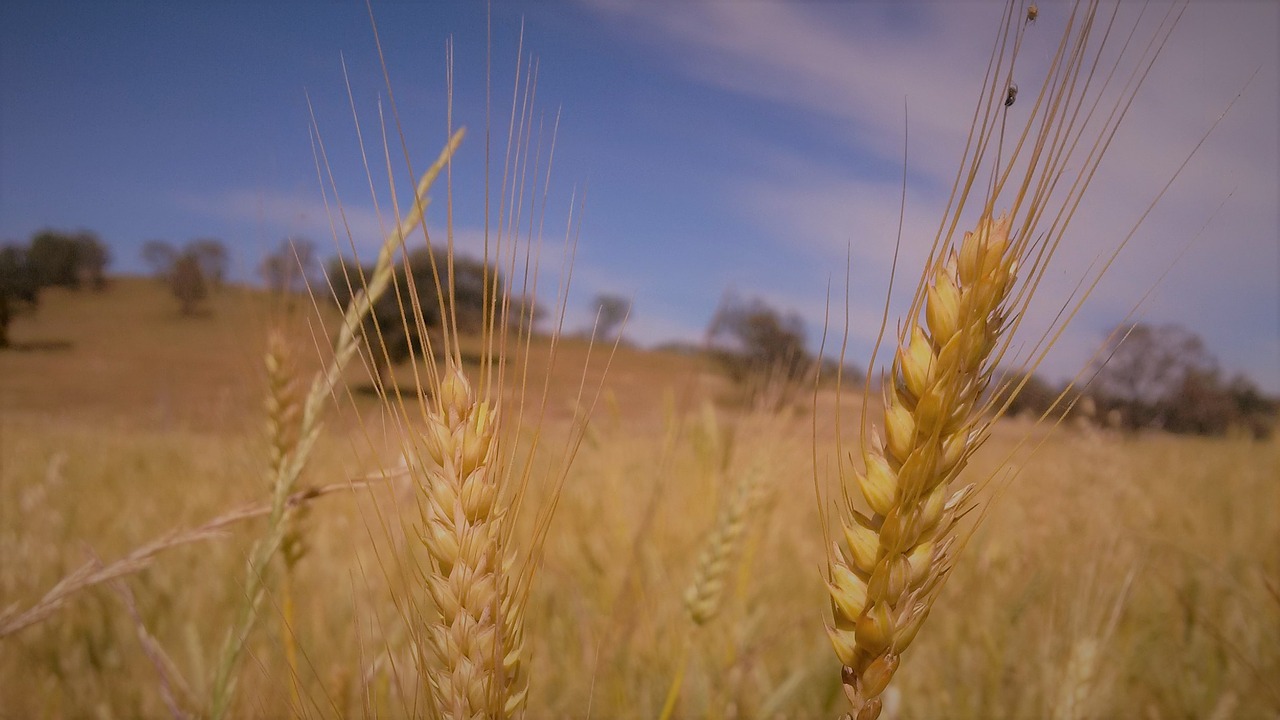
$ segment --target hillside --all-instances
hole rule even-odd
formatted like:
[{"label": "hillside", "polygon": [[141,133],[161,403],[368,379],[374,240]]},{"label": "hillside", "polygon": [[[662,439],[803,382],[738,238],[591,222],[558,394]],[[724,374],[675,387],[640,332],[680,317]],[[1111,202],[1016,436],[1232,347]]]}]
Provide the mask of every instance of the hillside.
[{"label": "hillside", "polygon": [[[279,323],[289,328],[297,358],[309,376],[332,344],[324,334],[334,330],[339,315],[327,302],[316,308],[307,297],[297,297],[289,308],[261,290],[232,285],[213,293],[200,314],[183,318],[166,287],[148,278],[120,277],[101,293],[50,288],[43,292],[37,312],[21,315],[12,323],[13,351],[0,352],[0,414],[48,414],[61,418],[165,428],[226,429],[255,421],[264,391],[262,361],[268,327]],[[664,387],[680,385],[685,396],[690,385],[714,390],[722,385],[699,359],[673,352],[651,352],[624,346],[618,349],[604,389],[623,405],[645,413],[659,408]],[[577,392],[589,351],[596,365],[613,349],[607,345],[590,348],[582,338],[566,337],[558,345],[556,363],[549,363],[547,338],[538,337],[530,349],[532,377],[539,377],[552,366],[549,398],[572,398]],[[346,380],[358,405],[368,410],[378,406],[366,368],[355,367]],[[413,388],[412,368],[401,365],[394,375],[404,388]],[[588,377],[587,388],[599,385],[599,371]],[[565,411],[564,402],[556,400],[554,412]],[[338,404],[346,411],[350,404],[345,398]],[[473,340],[467,347],[478,354]]]},{"label": "hillside", "polygon": [[[696,357],[621,348],[600,387],[600,346],[583,381],[588,347],[580,340],[564,339],[553,371],[544,374],[551,343],[543,337],[511,362],[503,411],[518,416],[508,461],[528,488],[526,503],[510,516],[514,538],[548,533],[523,620],[530,668],[530,717],[657,717],[675,677],[684,678],[678,716],[829,717],[841,707],[839,667],[824,629],[832,602],[823,575],[832,525],[824,525],[814,485],[836,504],[839,478],[857,464],[858,396],[826,390],[775,412],[750,413],[723,401],[725,384]],[[267,326],[287,320],[301,366],[314,369],[328,346],[321,329],[337,315],[303,306],[288,314],[262,293],[233,287],[216,294],[203,316],[181,319],[172,300],[151,280],[125,278],[101,294],[48,291],[37,314],[19,319],[12,332],[21,349],[0,354],[0,624],[29,609],[44,609],[38,619],[0,638],[0,717],[168,717],[167,692],[183,710],[205,709],[220,648],[243,603],[247,558],[265,523],[246,518],[194,536],[182,535],[237,508],[263,507],[269,496],[262,357]],[[907,702],[903,717],[1048,717],[1087,694],[1099,717],[1271,717],[1279,705],[1276,582],[1277,523],[1279,443],[1150,435],[1126,437],[1065,425],[1050,435],[1024,420],[1000,421],[958,481],[982,486],[979,505],[959,525],[963,552],[892,690]],[[337,488],[293,517],[301,553],[264,601],[239,671],[235,718],[419,716],[424,689],[414,671],[423,630],[415,618],[432,615],[423,584],[422,508],[429,484],[401,471],[406,442],[420,439],[370,391],[367,371],[356,367],[346,379],[298,485]],[[718,615],[695,625],[685,599],[697,576],[718,572]],[[122,580],[58,594],[68,576],[100,564],[122,569]],[[579,446],[572,427],[599,387],[601,400]],[[396,369],[397,383],[412,388],[413,368]],[[540,515],[558,497],[553,522]],[[725,511],[745,497],[745,515]]]}]

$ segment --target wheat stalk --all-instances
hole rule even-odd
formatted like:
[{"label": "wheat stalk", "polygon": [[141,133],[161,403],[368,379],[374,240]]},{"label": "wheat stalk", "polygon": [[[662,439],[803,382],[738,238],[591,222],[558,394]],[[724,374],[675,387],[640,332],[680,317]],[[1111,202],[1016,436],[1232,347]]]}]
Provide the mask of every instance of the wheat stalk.
[{"label": "wheat stalk", "polygon": [[[1010,149],[1004,147],[1005,119],[1017,96],[1011,76],[1031,15],[1020,11],[1018,2],[1008,3],[952,196],[897,339],[898,344],[885,386],[883,431],[864,432],[860,465],[851,456],[838,467],[844,500],[840,507],[841,542],[831,544],[827,580],[833,620],[827,631],[842,666],[842,680],[854,720],[875,720],[883,709],[882,695],[929,614],[966,538],[957,533],[957,520],[974,507],[977,482],[955,487],[968,461],[1020,387],[1004,387],[992,395],[986,393],[1044,273],[1130,102],[1177,20],[1172,8],[1139,58],[1113,107],[1097,117],[1100,100],[1125,55],[1124,48],[1108,73],[1100,64],[1101,48],[1090,45],[1099,4],[1093,0],[1075,5],[1028,119]],[[1020,363],[1032,372],[1128,239],[1120,242],[1076,300],[1069,300]],[[977,220],[958,243],[951,239],[974,189],[985,190]],[[978,186],[979,172],[991,161],[989,185]],[[1105,25],[1102,45],[1112,30],[1115,15]],[[998,216],[995,207],[1007,203],[1009,209]],[[1074,180],[1065,173],[1069,166],[1077,167]],[[860,498],[869,512],[861,512],[854,498]]]},{"label": "wheat stalk", "polygon": [[265,535],[253,547],[246,565],[245,590],[235,621],[224,642],[212,685],[209,715],[216,720],[226,715],[234,695],[234,672],[246,641],[257,619],[257,611],[268,585],[271,560],[280,549],[285,538],[287,501],[319,435],[323,410],[360,344],[360,330],[363,321],[380,295],[390,286],[394,273],[393,259],[397,249],[403,246],[405,238],[420,224],[429,201],[427,193],[458,147],[465,133],[460,129],[450,139],[437,159],[420,180],[411,207],[397,226],[383,241],[373,272],[362,289],[352,299],[344,313],[333,356],[327,367],[314,378],[303,404],[297,444],[279,461],[272,483],[272,506]]},{"label": "wheat stalk", "polygon": [[916,320],[907,332],[908,341],[896,351],[893,381],[886,392],[884,435],[876,433],[864,449],[865,472],[841,465],[842,479],[851,476],[872,512],[869,516],[847,504],[843,524],[844,544],[832,559],[830,589],[835,624],[828,631],[844,668],[843,681],[857,720],[874,720],[881,711],[880,696],[928,614],[942,580],[951,567],[954,526],[974,486],[953,491],[950,486],[965,465],[980,434],[981,416],[974,416],[994,370],[989,361],[1005,326],[1008,309],[1006,304],[1016,276],[1017,246],[1009,241],[1009,217],[985,218],[932,274],[924,322]]}]

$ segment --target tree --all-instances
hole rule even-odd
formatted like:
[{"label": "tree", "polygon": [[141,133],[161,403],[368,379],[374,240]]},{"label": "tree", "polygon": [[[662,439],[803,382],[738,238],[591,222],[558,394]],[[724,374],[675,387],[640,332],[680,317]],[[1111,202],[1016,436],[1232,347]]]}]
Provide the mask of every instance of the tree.
[{"label": "tree", "polygon": [[29,260],[28,248],[14,244],[0,246],[0,348],[6,348],[10,346],[8,331],[11,320],[21,310],[32,309],[36,306],[40,287],[37,275]]},{"label": "tree", "polygon": [[190,253],[199,265],[202,276],[215,291],[221,287],[226,277],[230,258],[229,252],[221,240],[214,238],[200,238],[190,241],[185,247],[185,252]]},{"label": "tree", "polygon": [[595,296],[592,302],[595,320],[595,332],[601,339],[610,339],[620,336],[622,326],[629,316],[631,309],[631,301],[619,295],[603,293]]},{"label": "tree", "polygon": [[93,233],[82,233],[76,237],[79,269],[83,277],[95,291],[100,291],[106,288],[106,268],[112,258],[109,250]]},{"label": "tree", "polygon": [[1249,430],[1256,439],[1269,438],[1274,429],[1275,417],[1280,407],[1280,400],[1264,395],[1252,380],[1242,375],[1236,375],[1226,385],[1225,389],[1238,412],[1238,423]]},{"label": "tree", "polygon": [[153,239],[145,242],[140,250],[143,261],[150,269],[153,276],[159,281],[168,283],[179,253],[172,244],[162,240]]},{"label": "tree", "polygon": [[1246,379],[1240,376],[1224,383],[1216,359],[1198,335],[1180,326],[1135,324],[1118,327],[1114,332],[1089,390],[1103,416],[1118,410],[1125,426],[1131,429],[1154,427],[1172,432],[1214,435],[1223,433],[1233,426],[1245,426],[1256,435],[1268,433],[1275,406]]},{"label": "tree", "polygon": [[110,258],[109,251],[96,234],[86,230],[68,232],[46,229],[35,234],[30,243],[27,260],[39,286],[59,286],[78,290],[86,280],[96,289],[105,288],[105,268]]},{"label": "tree", "polygon": [[712,320],[709,332],[715,356],[735,383],[744,384],[750,380],[776,380],[786,383],[796,380],[809,370],[812,362],[805,350],[805,332],[803,322],[799,316],[793,313],[785,315],[758,299],[744,302],[730,295]]},{"label": "tree", "polygon": [[180,305],[182,315],[194,315],[201,301],[207,297],[211,288],[217,288],[225,279],[230,254],[220,240],[209,238],[200,238],[188,242],[180,249],[163,240],[150,240],[145,242],[141,249],[142,260],[148,265],[156,279],[167,284]]},{"label": "tree", "polygon": [[1025,414],[1036,418],[1053,409],[1055,415],[1061,416],[1070,404],[1069,399],[1061,396],[1061,392],[1038,375],[1017,370],[1001,371],[988,391],[996,393],[994,407],[999,407],[1008,401],[1007,415],[1014,416]]},{"label": "tree", "polygon": [[1103,418],[1118,413],[1124,428],[1157,428],[1176,433],[1219,435],[1234,427],[1242,427],[1259,439],[1270,434],[1278,402],[1263,395],[1248,378],[1240,376],[1224,381],[1216,359],[1198,335],[1178,325],[1122,325],[1113,332],[1102,361],[1095,365],[1095,376],[1088,391]]},{"label": "tree", "polygon": [[1217,370],[1190,369],[1183,377],[1176,391],[1161,399],[1157,406],[1157,414],[1164,429],[1170,432],[1206,435],[1221,435],[1239,418],[1239,412],[1233,398],[1221,381]]},{"label": "tree", "polygon": [[260,266],[259,271],[269,290],[278,293],[285,293],[305,291],[315,274],[318,264],[314,242],[304,238],[282,240],[276,251],[267,255]]},{"label": "tree", "polygon": [[[504,294],[502,277],[494,268],[474,259],[455,256],[452,263],[453,303],[448,301],[450,276],[444,252],[435,252],[435,261],[445,299],[441,301],[432,267],[432,253],[425,249],[417,249],[396,266],[394,284],[374,305],[364,324],[363,332],[370,349],[375,373],[380,379],[389,362],[394,365],[424,351],[426,344],[414,319],[413,306],[415,296],[427,333],[437,332],[446,327],[445,318],[456,318],[458,332],[469,333],[482,329],[486,312],[490,312],[488,299],[502,300]],[[345,258],[337,258],[330,263],[327,275],[336,303],[344,308],[371,276],[373,267],[361,266]],[[529,307],[524,300],[512,298],[514,309],[523,311]],[[537,312],[535,308],[527,310],[531,315]]]},{"label": "tree", "polygon": [[171,289],[174,295],[179,301],[181,313],[186,316],[193,315],[201,301],[207,296],[208,292],[203,270],[198,255],[189,249],[178,256],[174,263],[171,274]]},{"label": "tree", "polygon": [[1119,326],[1112,332],[1107,346],[1095,368],[1096,374],[1092,382],[1093,393],[1109,403],[1153,408],[1158,401],[1176,391],[1190,372],[1208,373],[1216,369],[1217,361],[1207,349],[1201,338],[1185,328],[1174,324],[1158,326],[1139,323]]}]

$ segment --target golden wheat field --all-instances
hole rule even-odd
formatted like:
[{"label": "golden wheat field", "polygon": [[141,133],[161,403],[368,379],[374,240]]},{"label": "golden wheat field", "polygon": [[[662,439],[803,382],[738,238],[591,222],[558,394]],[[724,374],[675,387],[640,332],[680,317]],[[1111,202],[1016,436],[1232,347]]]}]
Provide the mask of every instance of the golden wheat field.
[{"label": "golden wheat field", "polygon": [[[1238,438],[1203,440],[1061,428],[1030,454],[1028,421],[1005,420],[974,462],[980,471],[1004,463],[1018,475],[992,505],[895,683],[893,717],[1107,717],[1196,718],[1274,717],[1280,704],[1280,628],[1277,445]],[[603,399],[568,477],[526,615],[531,717],[654,717],[660,713],[686,641],[690,650],[676,717],[828,717],[841,709],[840,678],[825,632],[824,557],[812,487],[811,458],[832,456],[829,427],[835,403],[856,413],[861,397],[824,389],[816,400],[764,415],[716,404],[725,387],[711,370],[688,358],[622,350],[604,382]],[[170,531],[192,529],[232,509],[265,502],[264,371],[257,369],[273,301],[253,291],[229,287],[215,298],[213,314],[194,323],[175,320],[153,280],[119,279],[103,295],[51,294],[38,324],[16,326],[25,338],[65,341],[66,347],[0,355],[0,443],[4,562],[0,588],[7,609],[31,606],[61,578],[85,562],[111,562]],[[181,708],[200,708],[216,652],[242,593],[244,557],[262,522],[251,518],[191,544],[167,549],[121,579],[76,593],[43,620],[2,639],[0,701],[5,717],[164,717],[163,682]],[[376,512],[411,523],[417,511],[401,481],[317,498],[304,521],[305,552],[293,580],[294,625],[284,630],[278,591],[269,594],[246,652],[235,716],[394,717],[415,714],[410,635],[392,599],[415,592],[401,554],[417,552],[402,536],[382,532]],[[720,502],[746,476],[756,492],[718,616],[695,628],[682,600]],[[377,398],[356,392],[354,404],[339,401],[300,484],[308,488],[358,478],[379,466],[353,418],[362,414],[370,431],[386,427]],[[566,434],[575,409],[566,403],[548,411],[547,438]],[[569,368],[553,377],[552,397],[571,397],[581,372]],[[167,657],[165,682],[138,637],[142,626]],[[284,657],[285,633],[297,640],[298,668],[293,676]]]},{"label": "golden wheat field", "polygon": [[[503,221],[485,225],[483,271],[468,277],[453,238],[453,157],[467,130],[455,129],[404,205],[391,187],[383,241],[372,266],[340,264],[308,293],[271,292],[235,283],[214,286],[200,313],[179,318],[169,286],[152,278],[114,277],[101,292],[43,289],[37,315],[18,316],[9,329],[16,346],[0,354],[0,718],[847,718],[851,720],[957,718],[1280,718],[1280,441],[1240,433],[1214,439],[1101,429],[1074,412],[1014,417],[1007,401],[1047,355],[1129,239],[1124,230],[1047,315],[1035,304],[1088,186],[1174,23],[1110,57],[1093,43],[1121,32],[1098,2],[1077,2],[1057,44],[1038,49],[1047,68],[1040,88],[1010,80],[1037,5],[1013,1],[1002,16],[951,193],[921,267],[894,268],[906,288],[889,291],[876,358],[844,358],[849,322],[830,299],[822,350],[841,352],[839,370],[782,372],[757,386],[734,382],[711,349],[661,351],[563,333],[568,282],[533,293],[545,267],[571,268],[581,220],[569,218],[565,258],[540,258],[545,188],[523,174],[549,176],[530,112],[513,110],[499,189],[483,188]],[[517,71],[515,106],[532,105],[532,71]],[[1029,120],[1009,122],[1014,102],[1032,103]],[[397,333],[409,348],[405,363],[392,357]]]}]

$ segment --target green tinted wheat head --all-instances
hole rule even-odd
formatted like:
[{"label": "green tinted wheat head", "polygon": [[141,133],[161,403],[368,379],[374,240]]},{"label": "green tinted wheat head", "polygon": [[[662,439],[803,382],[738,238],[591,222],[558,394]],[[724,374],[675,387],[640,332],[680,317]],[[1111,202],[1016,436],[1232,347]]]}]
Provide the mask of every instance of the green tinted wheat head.
[{"label": "green tinted wheat head", "polygon": [[[839,467],[842,490],[838,540],[829,554],[828,587],[833,616],[827,632],[843,666],[842,680],[854,720],[875,720],[883,710],[881,696],[935,604],[966,536],[957,530],[959,519],[975,507],[977,490],[986,481],[960,482],[967,463],[1019,387],[989,388],[998,363],[1008,359],[1012,337],[1124,113],[1177,19],[1173,8],[1135,62],[1127,58],[1133,33],[1108,69],[1102,50],[1117,18],[1098,21],[1098,2],[1076,3],[1025,126],[1013,132],[1011,147],[1005,147],[1005,121],[1016,97],[1012,80],[1017,53],[1035,16],[1011,1],[1004,17],[950,203],[897,338],[897,347],[885,382],[882,430],[864,431],[859,464],[851,457]],[[1087,291],[1067,302],[1030,351],[1016,361],[1033,370],[1126,240],[1118,240],[1110,259],[1104,258],[1097,276],[1081,281]],[[1108,106],[1102,101],[1123,61],[1135,66]],[[972,192],[982,193],[976,220],[961,218]],[[951,238],[962,222],[970,228],[958,242]],[[983,169],[991,175],[984,188],[977,180]]]},{"label": "green tinted wheat head", "polygon": [[[274,422],[286,418],[281,409],[268,410],[277,416],[267,424],[273,448],[268,468],[271,472],[271,508],[264,533],[255,544],[246,563],[245,590],[232,625],[223,643],[211,684],[208,715],[216,720],[228,714],[234,699],[238,664],[248,638],[258,619],[260,606],[270,586],[273,559],[284,548],[290,522],[290,498],[319,436],[324,412],[347,367],[360,347],[360,328],[377,300],[393,281],[393,257],[406,238],[420,223],[429,201],[428,192],[460,143],[463,135],[460,131],[451,137],[439,156],[418,182],[412,206],[382,244],[373,270],[345,308],[331,358],[325,367],[315,376],[305,397],[301,401],[295,440],[292,429],[286,435]],[[273,385],[273,392],[283,389]],[[269,400],[269,408],[277,402]]]}]

